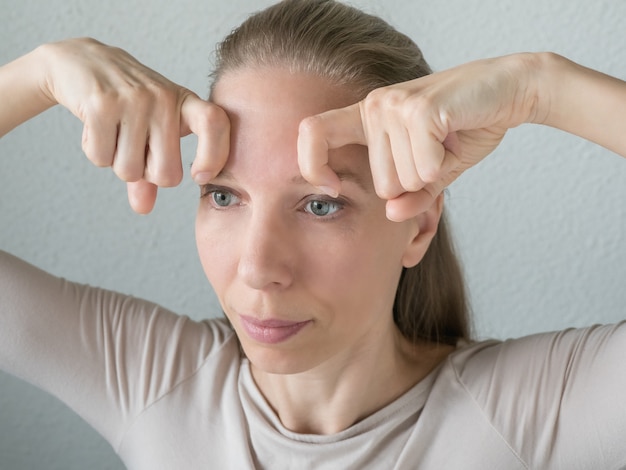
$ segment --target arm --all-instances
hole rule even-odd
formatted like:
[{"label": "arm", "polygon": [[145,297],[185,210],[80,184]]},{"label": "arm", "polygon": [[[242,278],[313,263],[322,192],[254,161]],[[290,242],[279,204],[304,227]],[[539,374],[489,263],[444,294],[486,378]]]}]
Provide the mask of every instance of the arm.
[{"label": "arm", "polygon": [[[136,413],[191,371],[212,347],[216,335],[206,331],[209,326],[192,322],[147,302],[59,279],[0,251],[0,368],[33,383],[60,398],[93,425],[113,443]],[[133,206],[143,212],[154,202],[156,185],[174,184],[180,167],[180,137],[190,132],[198,133],[198,154],[192,170],[193,174],[215,171],[228,152],[228,122],[223,111],[142,65],[125,52],[87,38],[45,45],[0,69],[0,129],[4,133],[56,103],[66,107],[84,123],[83,147],[89,159],[99,166],[111,166],[119,177],[129,182],[129,197],[137,196],[137,191],[148,190]]]},{"label": "arm", "polygon": [[0,369],[31,383],[60,399],[90,424],[116,448],[126,429],[143,410],[195,372],[205,359],[227,339],[228,329],[215,323],[197,322],[175,314],[152,303],[124,295],[75,283],[51,275],[0,250]]},{"label": "arm", "polygon": [[626,127],[626,82],[579,65],[560,56],[552,54],[545,54],[538,56],[541,63],[536,79],[541,82],[539,102],[542,108],[534,122],[554,127],[579,136],[596,143],[626,158],[626,140],[624,134]]},{"label": "arm", "polygon": [[605,468],[622,468],[626,460],[626,449],[623,444],[623,437],[626,432],[626,408],[623,397],[626,386],[623,358],[626,353],[626,322],[613,325],[597,326],[581,329],[570,329],[555,333],[543,333],[506,341],[500,344],[471,349],[452,358],[458,377],[464,388],[492,425],[530,468],[570,469]]},{"label": "arm", "polygon": [[40,65],[43,61],[41,47],[32,52],[10,63],[0,67],[0,102],[4,104],[0,109],[0,137],[4,135],[17,126],[56,104],[44,91],[44,81],[42,69]]}]

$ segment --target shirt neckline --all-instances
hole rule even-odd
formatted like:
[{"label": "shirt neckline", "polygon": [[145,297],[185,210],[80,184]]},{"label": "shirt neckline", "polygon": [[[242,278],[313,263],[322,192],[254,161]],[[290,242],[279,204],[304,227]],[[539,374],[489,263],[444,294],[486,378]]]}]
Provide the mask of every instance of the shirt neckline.
[{"label": "shirt neckline", "polygon": [[442,366],[447,361],[443,361],[421,380],[393,401],[365,418],[344,430],[330,435],[306,434],[293,432],[284,426],[257,386],[252,376],[248,358],[242,358],[239,376],[240,387],[247,393],[241,394],[242,399],[249,398],[251,409],[255,410],[266,423],[281,435],[293,441],[321,444],[337,442],[355,437],[375,429],[379,429],[382,422],[389,423],[402,420],[413,414],[419,414],[425,404],[434,382]]}]

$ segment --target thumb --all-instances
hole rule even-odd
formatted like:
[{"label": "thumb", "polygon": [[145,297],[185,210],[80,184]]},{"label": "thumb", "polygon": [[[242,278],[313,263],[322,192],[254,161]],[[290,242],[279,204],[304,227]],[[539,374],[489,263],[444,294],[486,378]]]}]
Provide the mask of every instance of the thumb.
[{"label": "thumb", "polygon": [[342,147],[351,144],[367,145],[367,140],[363,128],[359,103],[344,108],[333,110],[304,119],[300,124],[297,144],[298,156],[298,162],[302,176],[310,183],[330,195],[335,196],[340,192],[340,180],[328,164],[329,159],[328,154],[329,150]]},{"label": "thumb", "polygon": [[230,121],[225,111],[217,105],[201,99],[194,94],[189,94],[183,101],[181,109],[181,135],[186,135],[192,132],[198,137],[197,149],[191,172],[194,181],[199,184],[205,184],[218,174],[226,163],[230,148]]}]

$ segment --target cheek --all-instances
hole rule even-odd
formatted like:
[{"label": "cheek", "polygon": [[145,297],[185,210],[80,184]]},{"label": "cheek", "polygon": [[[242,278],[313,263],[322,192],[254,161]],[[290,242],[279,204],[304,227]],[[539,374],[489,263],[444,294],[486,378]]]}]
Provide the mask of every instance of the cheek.
[{"label": "cheek", "polygon": [[327,250],[312,252],[307,261],[308,267],[307,271],[309,284],[318,284],[318,292],[326,292],[338,299],[349,304],[365,306],[370,302],[374,302],[379,305],[376,299],[380,299],[384,305],[388,304],[390,296],[394,296],[400,274],[402,269],[401,254],[399,249],[400,241],[386,232],[377,233],[369,230],[341,239],[336,239],[330,242]]},{"label": "cheek", "polygon": [[236,270],[236,261],[234,250],[235,242],[232,236],[225,235],[233,230],[228,231],[219,227],[214,223],[207,223],[204,217],[198,215],[196,219],[195,232],[198,255],[206,277],[212,286],[218,297],[228,279],[232,278]]}]

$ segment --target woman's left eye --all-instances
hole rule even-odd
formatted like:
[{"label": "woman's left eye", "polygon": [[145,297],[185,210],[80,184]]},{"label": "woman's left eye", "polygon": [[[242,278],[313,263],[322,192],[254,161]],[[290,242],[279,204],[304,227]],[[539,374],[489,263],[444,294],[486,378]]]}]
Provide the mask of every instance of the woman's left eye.
[{"label": "woman's left eye", "polygon": [[324,217],[331,216],[340,211],[343,207],[341,203],[337,201],[316,200],[312,200],[307,202],[305,206],[305,211],[319,217]]}]

